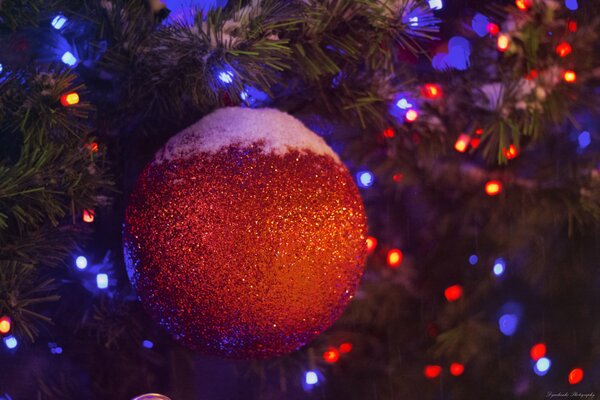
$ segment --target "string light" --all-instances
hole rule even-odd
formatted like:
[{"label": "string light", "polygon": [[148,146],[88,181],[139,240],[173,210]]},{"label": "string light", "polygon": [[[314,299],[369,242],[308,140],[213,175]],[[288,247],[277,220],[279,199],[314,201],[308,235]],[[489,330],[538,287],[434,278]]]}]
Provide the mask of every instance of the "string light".
[{"label": "string light", "polygon": [[566,8],[572,11],[576,11],[578,8],[578,1],[576,0],[565,0],[565,4]]},{"label": "string light", "polygon": [[154,347],[154,343],[152,341],[148,340],[144,340],[142,343],[142,346],[147,349],[152,349]]},{"label": "string light", "polygon": [[464,365],[459,363],[452,363],[449,368],[451,375],[456,376],[456,377],[461,376],[464,372]]},{"label": "string light", "polygon": [[394,138],[395,134],[395,130],[393,128],[389,127],[388,128],[384,130],[383,135],[386,138]]},{"label": "string light", "polygon": [[100,289],[104,289],[108,288],[108,275],[104,273],[101,273],[96,275],[96,283],[98,288]]},{"label": "string light", "polygon": [[576,368],[571,370],[568,376],[568,380],[571,385],[574,385],[579,383],[583,380],[584,374],[583,370],[580,368]]},{"label": "string light", "polygon": [[552,363],[551,363],[550,359],[546,358],[547,357],[542,357],[535,363],[533,369],[535,374],[539,376],[545,376],[549,370],[551,366]]},{"label": "string light", "polygon": [[394,182],[401,182],[404,178],[404,174],[400,173],[396,173],[395,175],[394,173],[392,180],[393,178]]},{"label": "string light", "polygon": [[519,151],[515,145],[513,144],[512,144],[507,148],[509,149],[504,148],[503,151],[503,153],[508,160],[514,159],[514,158],[518,157],[519,153]]},{"label": "string light", "polygon": [[82,216],[82,220],[87,223],[91,223],[94,222],[95,214],[94,210],[84,209],[83,212]]},{"label": "string light", "polygon": [[339,348],[339,352],[345,354],[351,352],[352,348],[353,348],[352,344],[348,342],[343,342],[345,343],[340,344]]},{"label": "string light", "polygon": [[556,46],[556,52],[559,56],[563,58],[567,56],[572,53],[572,48],[570,44],[566,42],[562,42]]},{"label": "string light", "polygon": [[51,24],[55,29],[60,30],[66,23],[68,21],[67,18],[61,15],[56,15],[58,16],[55,16],[51,23]]},{"label": "string light", "polygon": [[474,254],[469,257],[469,263],[472,265],[476,265],[478,261],[478,256]]},{"label": "string light", "polygon": [[515,333],[518,326],[519,320],[518,316],[514,314],[505,314],[500,317],[498,321],[499,329],[503,335],[507,336],[511,336]]},{"label": "string light", "polygon": [[499,276],[503,275],[505,271],[505,261],[501,258],[497,259],[496,259],[494,263],[493,270],[494,275]]},{"label": "string light", "polygon": [[409,101],[405,98],[401,98],[396,102],[396,106],[400,109],[405,110],[409,109],[413,107],[413,104],[408,102]]},{"label": "string light", "polygon": [[71,67],[76,65],[77,63],[77,59],[71,52],[67,51],[61,56],[61,61]]},{"label": "string light", "polygon": [[536,361],[545,356],[547,351],[546,346],[544,343],[538,343],[533,346],[532,347],[530,351],[530,356],[533,361]]},{"label": "string light", "polygon": [[99,150],[99,146],[97,142],[92,142],[87,145],[87,146],[90,152],[95,153],[97,153]]},{"label": "string light", "polygon": [[567,29],[571,32],[573,33],[577,31],[578,27],[578,25],[576,21],[569,21],[567,25]]},{"label": "string light", "polygon": [[538,71],[535,69],[531,69],[527,76],[526,77],[527,80],[532,80],[537,78],[538,76]]},{"label": "string light", "polygon": [[497,42],[497,47],[499,51],[504,52],[508,50],[510,43],[510,38],[508,35],[504,34],[500,34],[498,37]]},{"label": "string light", "polygon": [[490,35],[495,36],[499,34],[500,30],[499,26],[497,24],[489,22],[487,26],[487,30]]},{"label": "string light", "polygon": [[442,368],[438,365],[426,365],[424,369],[424,373],[425,377],[429,379],[433,379],[437,377],[441,374]]},{"label": "string light", "polygon": [[428,0],[429,7],[433,10],[439,10],[443,8],[443,1],[441,0]]},{"label": "string light", "polygon": [[482,139],[475,137],[471,139],[470,144],[473,149],[476,149],[479,145]]},{"label": "string light", "polygon": [[578,136],[578,142],[579,146],[581,149],[585,149],[587,147],[591,144],[591,136],[589,132],[587,131],[582,131]]},{"label": "string light", "polygon": [[463,292],[462,286],[460,285],[454,285],[445,289],[444,294],[447,300],[447,301],[452,302],[458,301],[462,296]]},{"label": "string light", "polygon": [[330,363],[334,363],[338,361],[340,356],[340,354],[338,350],[334,348],[330,348],[323,353],[323,358],[325,362]]},{"label": "string light", "polygon": [[570,83],[574,83],[576,80],[576,74],[575,72],[571,70],[568,70],[563,73],[563,78],[566,82]]},{"label": "string light", "polygon": [[64,106],[70,106],[78,104],[80,100],[78,93],[74,92],[70,92],[72,93],[63,94],[60,99],[61,104]]},{"label": "string light", "polygon": [[313,385],[317,384],[319,380],[317,375],[316,372],[312,371],[307,371],[305,374],[305,381],[307,385]]},{"label": "string light", "polygon": [[229,71],[223,71],[218,74],[218,77],[223,83],[228,84],[232,83],[234,75],[233,72]]},{"label": "string light", "polygon": [[3,340],[5,344],[5,346],[9,349],[15,349],[18,345],[18,340],[12,335],[8,335],[10,336],[5,336]]},{"label": "string light", "polygon": [[465,134],[461,134],[455,143],[454,148],[457,151],[463,153],[468,149],[469,144],[471,140],[469,135]]},{"label": "string light", "polygon": [[7,334],[11,329],[11,320],[8,316],[4,316],[0,318],[0,334]]},{"label": "string light", "polygon": [[368,188],[372,186],[374,182],[374,176],[371,172],[367,171],[361,171],[356,174],[357,179],[357,183],[359,187],[364,188]]},{"label": "string light", "polygon": [[483,135],[484,131],[482,128],[478,128],[475,132],[476,135]]},{"label": "string light", "polygon": [[485,188],[485,192],[490,196],[495,196],[501,193],[502,189],[502,183],[499,181],[495,180],[491,180],[486,183]]},{"label": "string light", "polygon": [[416,110],[412,109],[411,109],[407,111],[405,117],[406,121],[411,122],[413,122],[417,120],[418,118],[418,113]]},{"label": "string light", "polygon": [[515,3],[517,7],[518,8],[522,11],[527,11],[532,5],[531,0],[516,0]]},{"label": "string light", "polygon": [[390,268],[394,268],[394,269],[401,265],[401,264],[403,260],[403,254],[401,250],[397,249],[391,249],[387,254],[387,262]]},{"label": "string light", "polygon": [[372,236],[368,236],[366,240],[367,248],[367,253],[370,254],[374,251],[376,247],[378,242],[376,238]]},{"label": "string light", "polygon": [[442,97],[443,96],[443,92],[441,86],[436,84],[430,83],[428,83],[423,86],[421,91],[423,96],[426,98],[431,99],[437,99]]},{"label": "string light", "polygon": [[88,265],[88,261],[86,257],[84,256],[78,256],[75,261],[75,264],[77,268],[81,270],[85,269]]}]

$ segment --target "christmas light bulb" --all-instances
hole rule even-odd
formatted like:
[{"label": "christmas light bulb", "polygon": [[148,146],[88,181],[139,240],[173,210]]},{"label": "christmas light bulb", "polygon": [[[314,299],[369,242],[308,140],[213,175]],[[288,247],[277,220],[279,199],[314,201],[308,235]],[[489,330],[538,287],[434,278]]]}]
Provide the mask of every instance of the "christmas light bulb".
[{"label": "christmas light bulb", "polygon": [[11,320],[8,316],[4,316],[0,318],[0,334],[7,334],[11,329]]},{"label": "christmas light bulb", "polygon": [[330,363],[334,363],[338,361],[340,356],[340,354],[338,350],[334,348],[329,348],[328,350],[323,353],[323,358],[325,362]]},{"label": "christmas light bulb", "polygon": [[497,47],[499,51],[504,52],[508,50],[510,43],[510,38],[507,34],[502,34],[498,36],[497,43]]},{"label": "christmas light bulb", "polygon": [[87,223],[90,223],[94,222],[95,214],[94,210],[84,209],[82,215],[82,220]]},{"label": "christmas light bulb", "polygon": [[563,58],[567,56],[572,52],[572,48],[570,44],[566,42],[561,42],[563,43],[558,44],[556,48],[556,52],[559,56]]},{"label": "christmas light bulb", "polygon": [[463,153],[468,149],[469,144],[471,140],[470,136],[466,134],[461,134],[455,143],[454,148],[457,151]]},{"label": "christmas light bulb", "polygon": [[463,292],[462,286],[460,285],[454,285],[445,289],[444,294],[447,300],[447,301],[452,302],[458,301],[462,296]]},{"label": "christmas light bulb", "polygon": [[412,122],[416,121],[418,117],[418,112],[415,110],[411,109],[407,111],[405,117],[406,121],[411,122]]},{"label": "christmas light bulb", "polygon": [[401,250],[397,249],[393,249],[388,252],[387,257],[387,262],[389,266],[390,267],[395,269],[396,268],[402,263],[403,258],[403,254]]},{"label": "christmas light bulb", "polygon": [[386,138],[394,138],[395,134],[395,130],[393,128],[389,127],[388,128],[384,130],[383,135]]},{"label": "christmas light bulb", "polygon": [[443,96],[443,92],[441,86],[436,84],[430,83],[428,83],[423,86],[421,91],[423,96],[429,99],[437,99],[442,97]]},{"label": "christmas light bulb", "polygon": [[583,380],[584,374],[583,370],[580,368],[576,368],[572,370],[571,370],[568,376],[568,380],[571,385],[574,385],[579,383]]},{"label": "christmas light bulb", "polygon": [[502,189],[502,183],[499,181],[495,180],[491,180],[486,183],[485,188],[485,192],[490,196],[495,196],[501,193]]},{"label": "christmas light bulb", "polygon": [[576,81],[576,74],[575,72],[571,70],[568,70],[563,73],[563,78],[566,82],[571,83],[577,82]]},{"label": "christmas light bulb", "polygon": [[515,3],[517,7],[518,8],[522,11],[527,11],[530,7],[531,9],[532,4],[531,0],[516,0]]},{"label": "christmas light bulb", "polygon": [[60,99],[61,104],[64,106],[70,106],[78,104],[80,100],[78,93],[74,92],[70,92],[72,93],[63,94]]},{"label": "christmas light bulb", "polygon": [[425,377],[429,379],[433,379],[437,377],[441,374],[442,368],[438,365],[426,365],[424,369],[424,373]]},{"label": "christmas light bulb", "polygon": [[545,356],[547,351],[546,346],[544,343],[538,343],[533,346],[532,347],[530,351],[530,356],[532,360],[536,361]]},{"label": "christmas light bulb", "polygon": [[508,160],[514,159],[515,158],[519,155],[519,151],[515,145],[511,144],[507,149],[505,148],[503,149],[503,153]]}]

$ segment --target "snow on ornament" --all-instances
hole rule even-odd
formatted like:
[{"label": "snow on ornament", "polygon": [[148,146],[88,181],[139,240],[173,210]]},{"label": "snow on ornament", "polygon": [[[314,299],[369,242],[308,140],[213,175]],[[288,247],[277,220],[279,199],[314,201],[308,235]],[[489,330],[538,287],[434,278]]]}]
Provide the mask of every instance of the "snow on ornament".
[{"label": "snow on ornament", "polygon": [[366,219],[363,205],[352,177],[336,155],[322,139],[289,114],[272,109],[226,108],[218,110],[171,138],[142,173],[130,197],[124,224],[124,251],[130,279],[148,313],[183,344],[202,353],[237,359],[267,358],[288,353],[302,346],[325,330],[338,318],[352,298],[363,271],[366,255]]}]

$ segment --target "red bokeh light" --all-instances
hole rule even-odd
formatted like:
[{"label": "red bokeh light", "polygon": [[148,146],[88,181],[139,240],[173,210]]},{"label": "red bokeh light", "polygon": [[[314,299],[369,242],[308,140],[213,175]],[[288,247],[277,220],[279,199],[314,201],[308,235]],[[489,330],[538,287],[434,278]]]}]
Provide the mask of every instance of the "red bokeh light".
[{"label": "red bokeh light", "polygon": [[485,191],[489,196],[493,196],[497,195],[501,193],[503,187],[501,182],[496,180],[491,180],[493,181],[488,181],[485,186]]},{"label": "red bokeh light", "polygon": [[432,99],[437,99],[442,97],[443,96],[443,92],[441,86],[436,84],[430,83],[428,83],[423,86],[422,90],[422,94],[425,98]]},{"label": "red bokeh light", "polygon": [[471,139],[470,139],[469,135],[465,134],[461,134],[455,143],[454,147],[456,151],[463,153],[466,151],[469,145]]},{"label": "red bokeh light", "polygon": [[536,361],[545,356],[547,351],[546,346],[544,343],[538,343],[533,346],[532,347],[530,351],[530,356],[532,360]]},{"label": "red bokeh light", "polygon": [[487,29],[488,33],[492,35],[493,36],[497,36],[500,31],[500,29],[498,25],[490,22],[489,24],[488,22]]},{"label": "red bokeh light", "polygon": [[387,257],[387,262],[390,268],[397,268],[402,262],[403,258],[403,254],[401,250],[397,249],[393,249],[388,252]]},{"label": "red bokeh light", "polygon": [[464,365],[459,363],[452,363],[450,366],[450,371],[451,375],[456,376],[461,376],[464,372]]},{"label": "red bokeh light", "polygon": [[83,221],[87,223],[91,223],[93,222],[95,217],[95,213],[94,210],[92,210],[84,209],[83,212],[82,217]]},{"label": "red bokeh light", "polygon": [[323,359],[328,363],[334,363],[338,361],[339,360],[340,354],[338,350],[334,348],[330,348],[324,352],[323,355]]},{"label": "red bokeh light", "polygon": [[519,154],[519,150],[517,149],[515,145],[511,144],[508,149],[504,148],[503,151],[503,153],[508,160],[516,158]]},{"label": "red bokeh light", "polygon": [[433,379],[437,377],[441,374],[442,369],[440,366],[436,365],[426,365],[424,369],[424,375],[429,379]]},{"label": "red bokeh light", "polygon": [[340,344],[339,348],[339,352],[342,353],[349,353],[352,349],[353,347],[351,343],[347,342]]},{"label": "red bokeh light", "polygon": [[556,53],[561,57],[565,57],[572,53],[572,48],[570,44],[566,42],[562,42],[556,46]]},{"label": "red bokeh light", "polygon": [[502,34],[498,36],[497,43],[497,47],[499,51],[504,52],[508,50],[510,43],[510,38],[508,35]]},{"label": "red bokeh light", "polygon": [[445,289],[444,294],[446,298],[449,302],[454,302],[458,300],[462,297],[463,291],[462,286],[460,285],[454,285]]},{"label": "red bokeh light", "polygon": [[393,128],[389,127],[388,128],[384,130],[383,135],[386,138],[394,138],[395,134],[395,130]]},{"label": "red bokeh light", "polygon": [[576,74],[575,72],[571,70],[568,70],[563,73],[563,77],[566,82],[571,83],[575,82],[576,80]]},{"label": "red bokeh light", "polygon": [[583,370],[580,368],[576,368],[572,370],[571,370],[568,376],[568,380],[571,385],[574,385],[579,383],[583,380],[584,374]]}]

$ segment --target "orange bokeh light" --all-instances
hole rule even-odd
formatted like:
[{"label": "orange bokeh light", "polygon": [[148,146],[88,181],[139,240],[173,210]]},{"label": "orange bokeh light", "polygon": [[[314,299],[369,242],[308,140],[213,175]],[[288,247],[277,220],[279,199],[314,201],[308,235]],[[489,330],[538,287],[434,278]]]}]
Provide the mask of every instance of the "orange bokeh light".
[{"label": "orange bokeh light", "polygon": [[388,265],[392,268],[397,268],[402,262],[403,258],[403,254],[401,250],[397,249],[393,249],[388,252],[387,257],[387,261]]},{"label": "orange bokeh light", "polygon": [[519,151],[515,145],[511,144],[508,149],[504,148],[503,151],[503,153],[508,160],[516,158],[519,154]]},{"label": "orange bokeh light", "polygon": [[94,210],[84,209],[83,212],[82,217],[83,221],[87,223],[91,223],[93,222],[95,217],[95,213]]},{"label": "orange bokeh light", "polygon": [[428,83],[423,86],[422,91],[423,96],[429,99],[437,99],[442,97],[443,96],[443,92],[441,86],[436,84],[430,83]]},{"label": "orange bokeh light", "polygon": [[576,74],[575,72],[571,70],[568,70],[563,73],[563,77],[566,82],[571,83],[575,82],[576,80]]},{"label": "orange bokeh light", "polygon": [[60,101],[63,106],[71,106],[77,104],[78,104],[80,99],[78,94],[74,92],[70,92],[72,93],[68,93],[61,96]]},{"label": "orange bokeh light", "polygon": [[0,334],[7,334],[11,329],[11,319],[7,316],[2,316],[4,317],[0,318]]},{"label": "orange bokeh light", "polygon": [[518,8],[522,11],[527,11],[530,7],[531,9],[532,4],[531,0],[516,0],[515,3],[517,7]]},{"label": "orange bokeh light", "polygon": [[376,238],[371,236],[368,236],[366,240],[367,248],[367,253],[370,254],[374,251],[376,247],[378,242]]},{"label": "orange bokeh light", "polygon": [[418,112],[415,110],[411,109],[406,112],[405,118],[408,122],[412,122],[416,121],[418,117]]},{"label": "orange bokeh light", "polygon": [[445,289],[444,294],[446,298],[449,302],[453,302],[458,300],[462,297],[463,291],[462,286],[460,285],[454,285]]},{"label": "orange bokeh light", "polygon": [[502,184],[501,182],[496,180],[492,180],[492,181],[487,182],[485,186],[485,192],[490,196],[494,196],[500,194],[502,190]]},{"label": "orange bokeh light", "polygon": [[498,36],[497,43],[497,47],[499,51],[504,52],[508,50],[510,43],[510,38],[508,35],[502,34]]},{"label": "orange bokeh light", "polygon": [[459,152],[464,153],[467,149],[471,140],[469,135],[465,134],[461,134],[456,141],[454,146],[455,150]]}]

